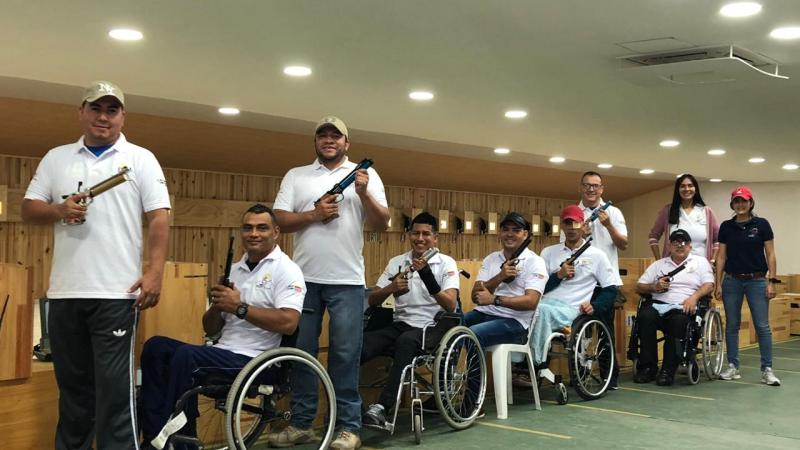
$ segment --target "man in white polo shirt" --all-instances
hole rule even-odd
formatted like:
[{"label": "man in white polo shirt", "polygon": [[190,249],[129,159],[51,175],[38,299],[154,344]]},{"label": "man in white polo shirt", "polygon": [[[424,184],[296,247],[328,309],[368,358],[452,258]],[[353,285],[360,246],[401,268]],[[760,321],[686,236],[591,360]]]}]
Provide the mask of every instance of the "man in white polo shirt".
[{"label": "man in white polo shirt", "polygon": [[[47,295],[49,299],[49,330],[55,373],[60,392],[59,417],[55,440],[55,449],[88,449],[96,436],[97,447],[104,449],[122,449],[139,448],[133,413],[133,348],[138,310],[155,306],[159,300],[163,269],[168,249],[168,213],[170,204],[164,175],[154,155],[148,150],[128,142],[121,132],[125,116],[124,93],[115,85],[106,81],[96,81],[85,90],[78,113],[83,135],[76,143],[53,148],[44,156],[27,190],[21,209],[24,222],[54,225],[53,265]],[[128,169],[126,181],[92,199],[86,192],[74,194],[124,170]],[[147,271],[142,273],[142,216],[147,216],[149,261]]]},{"label": "man in white polo shirt", "polygon": [[[389,295],[394,295],[395,305],[392,325],[364,333],[361,364],[380,355],[387,350],[393,350],[393,361],[386,386],[382,389],[378,402],[369,406],[363,418],[364,424],[385,427],[387,413],[394,406],[404,367],[410,365],[414,357],[422,353],[423,328],[433,324],[434,317],[441,311],[456,311],[459,286],[459,272],[455,260],[439,252],[426,262],[422,258],[424,253],[438,244],[438,220],[426,211],[417,215],[412,221],[412,229],[408,232],[411,251],[394,257],[390,260],[369,297],[369,306],[380,306]],[[442,336],[431,326],[425,333],[425,348],[434,348]],[[410,268],[414,269],[406,276],[399,276]]]},{"label": "man in white polo shirt", "polygon": [[[648,302],[641,307],[637,320],[641,345],[641,350],[635,379],[635,383],[646,383],[655,379],[658,385],[665,386],[672,385],[677,367],[679,349],[676,343],[684,336],[690,315],[695,313],[697,304],[700,299],[711,294],[714,287],[714,275],[709,261],[704,257],[691,254],[691,237],[685,230],[679,229],[672,232],[669,237],[670,247],[670,255],[652,263],[638,281],[637,289],[640,293],[652,295],[652,302]],[[662,367],[656,379],[657,360],[657,344],[656,333],[658,329],[664,330],[665,336]],[[686,266],[671,278],[665,276],[682,265]]]},{"label": "man in white polo shirt", "polygon": [[[613,303],[617,293],[615,273],[604,253],[591,245],[577,258],[570,264],[564,264],[585,242],[582,233],[584,218],[582,209],[576,205],[569,205],[562,210],[560,217],[566,240],[563,244],[558,244],[544,248],[541,253],[550,274],[544,295],[538,305],[531,342],[535,364],[540,365],[546,360],[547,354],[546,341],[551,332],[570,325],[581,314],[605,316],[613,309]],[[597,286],[601,287],[597,295],[593,298]]]},{"label": "man in white polo shirt", "polygon": [[[281,230],[275,225],[274,211],[264,205],[256,204],[247,210],[242,217],[241,235],[246,254],[231,267],[230,279],[234,287],[215,285],[211,291],[211,305],[203,317],[203,329],[208,336],[222,335],[214,346],[188,344],[162,336],[152,337],[145,343],[141,357],[142,377],[142,431],[147,444],[159,434],[173,412],[178,398],[193,386],[193,376],[199,373],[229,375],[231,379],[254,357],[265,351],[279,346],[283,335],[290,335],[295,331],[301,315],[305,293],[305,285],[301,270],[276,244]],[[187,404],[184,411],[187,423],[179,432],[183,435],[196,436],[195,419],[199,416],[196,394]]]},{"label": "man in white polo shirt", "polygon": [[500,223],[500,241],[503,249],[492,253],[483,260],[472,293],[472,301],[479,306],[465,315],[464,322],[476,335],[483,348],[505,343],[519,344],[525,343],[532,318],[547,281],[547,270],[543,259],[527,248],[516,258],[512,258],[513,253],[524,243],[528,236],[528,222],[519,214],[511,211]]},{"label": "man in white polo shirt", "polygon": [[[308,289],[304,305],[315,312],[301,316],[297,347],[316,357],[323,315],[327,308],[330,317],[328,363],[328,370],[334,386],[337,404],[336,428],[339,432],[331,447],[335,449],[352,449],[360,447],[361,402],[358,390],[359,360],[361,351],[364,296],[363,224],[367,223],[372,230],[383,231],[388,226],[389,214],[383,184],[374,168],[359,169],[352,187],[348,187],[338,196],[322,196],[357,167],[346,157],[350,145],[347,127],[341,119],[327,115],[316,125],[314,141],[317,159],[312,164],[291,169],[283,178],[274,206],[279,225],[285,233],[295,232],[293,258],[302,269]],[[313,440],[312,423],[316,414],[318,391],[314,383],[317,377],[302,371],[294,371],[293,378],[292,418],[290,426],[280,432],[270,435],[270,445],[284,447]]]}]

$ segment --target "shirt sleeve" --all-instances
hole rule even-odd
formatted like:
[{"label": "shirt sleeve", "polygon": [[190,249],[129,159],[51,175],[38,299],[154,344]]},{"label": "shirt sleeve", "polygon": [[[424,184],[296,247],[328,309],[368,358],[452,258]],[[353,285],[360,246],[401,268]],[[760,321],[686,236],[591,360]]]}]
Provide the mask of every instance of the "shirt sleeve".
[{"label": "shirt sleeve", "polygon": [[648,242],[650,246],[651,245],[658,244],[665,230],[668,221],[668,217],[669,209],[670,205],[667,205],[660,210],[652,227],[649,234],[649,238]]},{"label": "shirt sleeve", "polygon": [[371,166],[368,170],[369,176],[369,181],[367,186],[367,190],[370,195],[377,201],[377,203],[384,207],[388,207],[385,191],[384,185],[378,173]]},{"label": "shirt sleeve", "polygon": [[659,265],[659,260],[657,260],[646,269],[645,273],[641,276],[637,282],[638,283],[646,284],[650,284],[654,283],[657,279],[657,269]]},{"label": "shirt sleeve", "polygon": [[444,264],[442,270],[441,278],[439,282],[442,290],[451,289],[460,289],[459,274],[459,270],[454,259],[450,258],[443,258]]},{"label": "shirt sleeve", "polygon": [[483,261],[480,269],[476,278],[476,281],[487,281],[492,278],[492,268],[489,267],[490,260],[492,255],[488,255]]},{"label": "shirt sleeve", "polygon": [[398,269],[397,264],[394,263],[394,258],[389,262],[384,270],[377,280],[376,285],[379,289],[388,286],[392,282],[389,278],[398,273],[397,270]]},{"label": "shirt sleeve", "polygon": [[612,223],[615,229],[622,235],[627,237],[628,233],[624,216],[621,211],[615,207],[611,207],[612,215],[611,220],[612,218]]},{"label": "shirt sleeve", "polygon": [[138,169],[139,173],[135,174],[137,183],[141,197],[143,212],[149,212],[158,209],[170,209],[171,206],[165,177],[162,169],[154,155],[150,152],[145,150],[135,150],[143,152],[140,156],[140,163]]},{"label": "shirt sleeve", "polygon": [[709,283],[715,283],[715,278],[712,267],[709,261],[705,258],[698,258],[699,262],[698,266],[698,270],[701,281],[702,284]]},{"label": "shirt sleeve", "polygon": [[764,242],[773,240],[774,238],[774,234],[770,224],[769,223],[766,219],[762,219],[763,240]]},{"label": "shirt sleeve", "polygon": [[287,308],[296,310],[302,312],[303,305],[306,292],[306,287],[301,269],[294,263],[287,264],[282,268],[285,272],[281,278],[281,282],[273,284],[273,292],[275,300],[274,302],[275,308]]},{"label": "shirt sleeve", "polygon": [[34,175],[29,184],[24,197],[26,199],[43,201],[49,203],[53,201],[52,192],[52,179],[50,167],[53,159],[52,152],[48,152],[40,162]]},{"label": "shirt sleeve", "polygon": [[525,290],[532,289],[542,294],[544,293],[546,284],[549,277],[544,259],[538,256],[530,257],[532,264],[527,264],[523,272],[523,285]]},{"label": "shirt sleeve", "polygon": [[730,222],[726,220],[720,226],[718,236],[718,242],[723,244],[727,244],[728,236],[728,230],[729,224]]},{"label": "shirt sleeve", "polygon": [[279,190],[273,205],[273,209],[291,212],[296,212],[294,206],[294,190],[295,170],[291,169],[282,179]]}]

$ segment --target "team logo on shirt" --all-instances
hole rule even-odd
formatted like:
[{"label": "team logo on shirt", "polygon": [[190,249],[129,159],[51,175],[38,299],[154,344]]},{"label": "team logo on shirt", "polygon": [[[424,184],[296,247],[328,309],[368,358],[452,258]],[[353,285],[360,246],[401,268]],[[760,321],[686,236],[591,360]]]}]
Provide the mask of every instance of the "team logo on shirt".
[{"label": "team logo on shirt", "polygon": [[289,285],[289,289],[292,290],[297,294],[302,294],[303,292],[303,286],[300,284],[295,282]]},{"label": "team logo on shirt", "polygon": [[272,278],[271,273],[266,273],[263,278],[256,283],[256,287],[265,287],[268,283],[272,281]]}]

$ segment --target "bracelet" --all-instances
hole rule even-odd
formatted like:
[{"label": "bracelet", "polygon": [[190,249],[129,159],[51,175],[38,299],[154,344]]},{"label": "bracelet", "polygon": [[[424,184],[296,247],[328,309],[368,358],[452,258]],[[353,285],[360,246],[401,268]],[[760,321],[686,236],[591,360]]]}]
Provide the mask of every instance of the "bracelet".
[{"label": "bracelet", "polygon": [[768,279],[769,283],[777,284],[781,284],[783,282],[780,279],[776,278],[770,278]]}]

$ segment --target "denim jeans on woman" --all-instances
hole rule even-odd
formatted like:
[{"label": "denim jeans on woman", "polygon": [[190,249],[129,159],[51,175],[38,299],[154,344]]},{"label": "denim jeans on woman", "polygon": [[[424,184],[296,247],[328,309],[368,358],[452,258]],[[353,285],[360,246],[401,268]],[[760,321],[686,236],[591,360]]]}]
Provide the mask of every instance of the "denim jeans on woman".
[{"label": "denim jeans on woman", "polygon": [[740,366],[738,346],[738,337],[741,319],[741,312],[744,296],[746,296],[754,325],[757,333],[761,358],[761,369],[772,366],[772,335],[769,323],[767,291],[767,282],[765,278],[745,280],[735,278],[726,274],[722,284],[722,294],[726,318],[726,341],[728,362],[738,368]]}]

